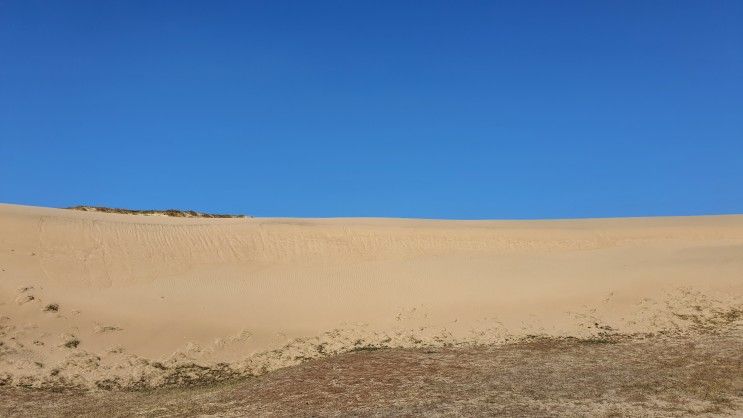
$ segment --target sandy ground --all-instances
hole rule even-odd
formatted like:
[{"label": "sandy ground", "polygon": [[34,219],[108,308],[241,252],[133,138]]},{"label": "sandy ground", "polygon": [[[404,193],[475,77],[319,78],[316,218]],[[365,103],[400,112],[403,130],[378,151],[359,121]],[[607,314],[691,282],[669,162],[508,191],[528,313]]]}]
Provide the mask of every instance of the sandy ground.
[{"label": "sandy ground", "polygon": [[267,218],[215,219],[149,217],[6,205],[0,205],[0,384],[9,387],[51,388],[138,389],[251,376],[335,354],[384,347],[406,349],[499,346],[534,338],[572,337],[587,341],[613,336],[686,335],[690,330],[711,329],[738,321],[743,303],[743,215],[728,216],[540,221],[445,221],[389,219],[289,219]]}]

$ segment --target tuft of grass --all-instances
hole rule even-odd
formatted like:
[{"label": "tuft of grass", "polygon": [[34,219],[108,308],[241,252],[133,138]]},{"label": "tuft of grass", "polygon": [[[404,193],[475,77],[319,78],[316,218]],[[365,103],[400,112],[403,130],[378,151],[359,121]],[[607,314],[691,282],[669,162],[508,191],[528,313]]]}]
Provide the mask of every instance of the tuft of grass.
[{"label": "tuft of grass", "polygon": [[51,304],[46,305],[43,310],[46,312],[57,312],[59,309],[59,305],[55,303],[51,303]]},{"label": "tuft of grass", "polygon": [[67,348],[77,348],[81,342],[80,340],[76,338],[72,338],[64,343],[64,346]]}]

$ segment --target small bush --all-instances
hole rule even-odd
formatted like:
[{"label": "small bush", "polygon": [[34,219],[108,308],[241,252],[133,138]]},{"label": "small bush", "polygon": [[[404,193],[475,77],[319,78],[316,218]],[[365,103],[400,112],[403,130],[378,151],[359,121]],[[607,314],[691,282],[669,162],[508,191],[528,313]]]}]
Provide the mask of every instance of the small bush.
[{"label": "small bush", "polygon": [[75,348],[79,346],[80,342],[80,340],[76,338],[72,338],[74,339],[69,340],[64,343],[64,346],[67,348]]}]

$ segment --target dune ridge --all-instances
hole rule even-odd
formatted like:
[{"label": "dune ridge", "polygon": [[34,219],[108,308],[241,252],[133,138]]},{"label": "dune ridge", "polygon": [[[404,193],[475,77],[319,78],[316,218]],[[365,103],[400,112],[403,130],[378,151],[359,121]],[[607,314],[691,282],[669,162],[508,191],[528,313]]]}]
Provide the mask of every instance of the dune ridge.
[{"label": "dune ridge", "polygon": [[560,338],[603,339],[703,331],[720,326],[739,326],[743,310],[743,215],[692,217],[534,221],[453,221],[357,218],[319,219],[164,217],[0,205],[0,384],[38,387],[55,386],[113,389],[157,386],[258,374],[310,359],[349,351],[375,348],[499,344],[541,336]]},{"label": "dune ridge", "polygon": [[92,212],[112,213],[132,215],[151,216],[164,216],[175,217],[198,218],[244,218],[248,216],[244,215],[224,214],[214,214],[201,212],[190,210],[166,209],[167,210],[139,210],[116,208],[96,206],[77,205],[66,208],[72,210]]}]

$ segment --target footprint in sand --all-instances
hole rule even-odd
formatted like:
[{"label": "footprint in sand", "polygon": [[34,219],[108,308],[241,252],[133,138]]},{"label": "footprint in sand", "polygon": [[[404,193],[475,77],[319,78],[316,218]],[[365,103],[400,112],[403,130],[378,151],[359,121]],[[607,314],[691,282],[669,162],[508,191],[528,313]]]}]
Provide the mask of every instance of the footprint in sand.
[{"label": "footprint in sand", "polygon": [[22,305],[26,303],[31,302],[35,300],[35,296],[28,294],[22,294],[18,296],[17,296],[15,300],[15,301],[18,305]]},{"label": "footprint in sand", "polygon": [[36,299],[34,295],[27,293],[35,288],[32,286],[24,286],[17,289],[19,295],[15,298],[15,302],[19,305],[22,305],[26,303],[30,302]]}]

